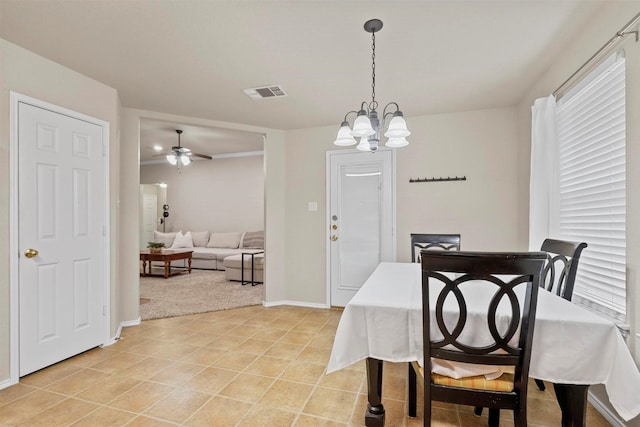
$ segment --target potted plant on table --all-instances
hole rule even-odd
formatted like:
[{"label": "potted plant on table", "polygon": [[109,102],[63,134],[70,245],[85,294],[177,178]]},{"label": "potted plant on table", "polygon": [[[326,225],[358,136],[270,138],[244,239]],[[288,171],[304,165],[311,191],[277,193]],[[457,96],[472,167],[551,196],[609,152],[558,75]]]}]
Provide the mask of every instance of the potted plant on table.
[{"label": "potted plant on table", "polygon": [[165,244],[160,242],[148,242],[147,248],[149,249],[150,253],[161,253],[163,248],[165,247]]}]

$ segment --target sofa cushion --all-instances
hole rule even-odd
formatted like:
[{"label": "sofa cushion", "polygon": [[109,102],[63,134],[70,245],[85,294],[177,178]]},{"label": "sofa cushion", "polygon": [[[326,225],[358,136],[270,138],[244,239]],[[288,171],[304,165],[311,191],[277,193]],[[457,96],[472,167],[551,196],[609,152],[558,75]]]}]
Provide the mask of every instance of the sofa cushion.
[{"label": "sofa cushion", "polygon": [[216,248],[217,260],[221,263],[227,257],[231,255],[241,254],[241,249],[221,248]]},{"label": "sofa cushion", "polygon": [[264,231],[257,231],[255,232],[248,232],[244,233],[240,248],[264,248]]},{"label": "sofa cushion", "polygon": [[[242,258],[241,254],[237,254],[226,257],[223,262],[225,269],[233,268],[240,269],[242,264]],[[254,269],[259,270],[263,269],[264,263],[264,253],[254,255]],[[251,256],[244,255],[244,269],[251,269]]]},{"label": "sofa cushion", "polygon": [[230,232],[228,233],[212,233],[206,246],[210,248],[230,248],[234,249],[239,247],[241,233],[237,232]]},{"label": "sofa cushion", "polygon": [[171,247],[172,249],[183,248],[193,248],[193,242],[192,237],[190,231],[183,234],[180,230],[176,235],[172,246]]},{"label": "sofa cushion", "polygon": [[218,249],[216,248],[195,247],[192,256],[192,258],[196,259],[200,259],[217,260],[217,253]]},{"label": "sofa cushion", "polygon": [[173,244],[175,237],[177,233],[173,232],[165,233],[157,231],[154,231],[154,242],[163,243],[164,243],[166,248],[170,248]]},{"label": "sofa cushion", "polygon": [[206,247],[209,240],[210,235],[209,231],[199,231],[197,232],[191,232],[194,247]]}]

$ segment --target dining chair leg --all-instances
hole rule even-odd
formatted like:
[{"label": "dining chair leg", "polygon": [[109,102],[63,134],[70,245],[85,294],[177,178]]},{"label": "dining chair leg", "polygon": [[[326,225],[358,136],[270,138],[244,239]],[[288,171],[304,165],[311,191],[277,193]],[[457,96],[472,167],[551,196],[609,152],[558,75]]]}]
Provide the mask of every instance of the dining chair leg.
[{"label": "dining chair leg", "polygon": [[494,408],[490,408],[489,410],[488,425],[490,427],[499,427],[500,411],[499,409]]},{"label": "dining chair leg", "polygon": [[407,364],[408,366],[408,417],[416,417],[417,411],[417,375],[412,366],[411,361]]},{"label": "dining chair leg", "polygon": [[546,387],[543,381],[538,379],[535,379],[535,382],[539,390],[544,391],[545,391]]}]

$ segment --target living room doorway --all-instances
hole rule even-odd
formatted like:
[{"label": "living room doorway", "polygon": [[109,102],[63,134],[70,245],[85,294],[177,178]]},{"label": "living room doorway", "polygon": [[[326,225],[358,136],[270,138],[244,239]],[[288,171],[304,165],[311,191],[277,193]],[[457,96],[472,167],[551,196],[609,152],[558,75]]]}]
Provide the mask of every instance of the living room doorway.
[{"label": "living room doorway", "polygon": [[[264,232],[265,193],[264,188],[264,134],[195,124],[187,118],[179,120],[167,120],[140,118],[140,247],[144,250],[151,236],[157,236],[161,233],[191,232],[193,245],[202,247],[213,246],[212,238],[237,234],[241,238],[234,250],[239,251],[243,246],[242,237],[247,233]],[[224,276],[224,261],[219,255],[217,264],[208,260],[197,259],[197,248],[194,252],[193,267],[212,274],[217,271]],[[181,152],[192,153],[187,164],[178,161],[173,164],[166,157],[177,154],[176,147],[180,147]],[[156,194],[155,205],[152,199]]]}]

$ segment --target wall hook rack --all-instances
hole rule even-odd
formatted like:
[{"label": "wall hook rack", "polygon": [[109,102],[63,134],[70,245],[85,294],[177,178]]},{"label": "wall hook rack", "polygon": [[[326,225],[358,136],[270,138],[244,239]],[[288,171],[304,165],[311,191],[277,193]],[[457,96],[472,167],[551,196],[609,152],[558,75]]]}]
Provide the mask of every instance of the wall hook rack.
[{"label": "wall hook rack", "polygon": [[432,182],[453,181],[465,181],[467,180],[466,176],[461,177],[455,176],[457,177],[441,177],[435,178],[437,177],[427,178],[410,178],[409,182],[411,183],[424,182]]}]

